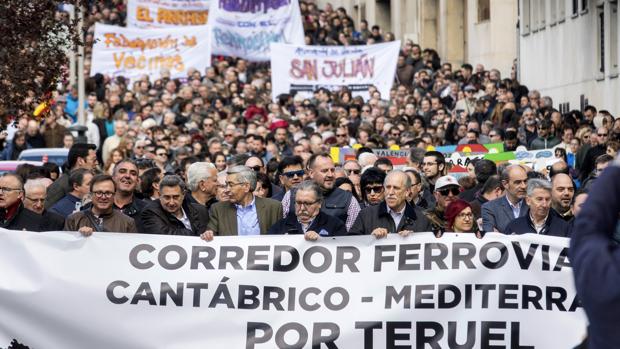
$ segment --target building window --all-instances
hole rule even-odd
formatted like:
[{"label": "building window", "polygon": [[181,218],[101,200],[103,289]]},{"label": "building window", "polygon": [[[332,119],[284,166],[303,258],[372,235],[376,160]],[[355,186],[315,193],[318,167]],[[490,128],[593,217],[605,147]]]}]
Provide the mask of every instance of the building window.
[{"label": "building window", "polygon": [[579,7],[579,0],[572,0],[572,16],[574,17],[578,15]]},{"label": "building window", "polygon": [[490,0],[478,0],[478,22],[481,22],[490,20]]},{"label": "building window", "polygon": [[610,5],[610,28],[609,32],[610,36],[610,74],[614,76],[618,76],[618,14],[617,1],[611,1],[609,7]]},{"label": "building window", "polygon": [[588,0],[580,0],[582,1],[581,4],[581,9],[582,13],[583,13],[587,12],[588,8]]},{"label": "building window", "polygon": [[549,24],[552,26],[556,24],[557,20],[557,6],[558,0],[551,0],[549,1],[550,7],[550,20]]},{"label": "building window", "polygon": [[537,5],[539,9],[539,14],[538,16],[539,24],[538,28],[541,30],[545,29],[546,25],[546,7],[547,1],[543,0],[538,0],[538,4]]},{"label": "building window", "polygon": [[531,0],[530,9],[531,7],[531,28],[533,33],[537,32],[539,28],[539,0]]},{"label": "building window", "polygon": [[521,4],[522,4],[521,8],[522,28],[522,35],[526,35],[530,33],[530,0],[522,0]]},{"label": "building window", "polygon": [[558,5],[558,22],[562,22],[565,20],[566,12],[566,1],[564,0],[559,0]]},{"label": "building window", "polygon": [[598,42],[597,49],[597,53],[598,71],[603,74],[605,73],[605,20],[604,5],[597,7],[597,31],[598,37],[597,35]]}]

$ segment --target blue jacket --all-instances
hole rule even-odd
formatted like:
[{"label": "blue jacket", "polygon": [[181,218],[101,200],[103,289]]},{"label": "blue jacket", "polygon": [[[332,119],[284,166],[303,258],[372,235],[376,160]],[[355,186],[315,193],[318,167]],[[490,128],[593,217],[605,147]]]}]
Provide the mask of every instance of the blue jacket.
[{"label": "blue jacket", "polygon": [[[504,232],[509,223],[515,219],[512,209],[505,195],[501,197],[485,203],[481,206],[482,228],[483,232],[492,232],[496,230],[499,232]],[[527,214],[528,208],[524,200],[523,199],[521,206],[519,217],[523,217]]]},{"label": "blue jacket", "polygon": [[614,166],[610,166],[604,171],[593,185],[588,197],[580,213],[576,218],[570,245],[569,256],[573,269],[577,291],[590,323],[589,328],[589,349],[601,349],[620,348],[620,284],[620,246],[612,242],[612,235],[615,231],[620,209],[620,169],[617,159]]},{"label": "blue jacket", "polygon": [[570,225],[551,208],[550,210],[544,226],[540,233],[537,233],[529,214],[518,218],[509,223],[503,233],[507,235],[516,234],[524,234],[529,233],[561,237],[569,237],[570,231]]},{"label": "blue jacket", "polygon": [[81,199],[72,195],[73,194],[67,194],[61,199],[52,206],[49,210],[64,217],[65,219],[71,214],[75,212],[80,211],[81,207]]}]

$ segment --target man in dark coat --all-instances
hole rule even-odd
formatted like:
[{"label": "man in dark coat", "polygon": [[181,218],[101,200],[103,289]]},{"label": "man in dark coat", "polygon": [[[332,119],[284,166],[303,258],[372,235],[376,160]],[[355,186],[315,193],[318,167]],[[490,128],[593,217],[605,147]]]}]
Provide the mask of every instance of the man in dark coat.
[{"label": "man in dark coat", "polygon": [[342,236],[347,234],[345,225],[338,219],[320,211],[323,201],[323,196],[319,185],[312,181],[305,181],[298,185],[295,200],[295,212],[288,213],[287,217],[279,221],[269,229],[268,234],[304,234],[306,240],[315,241],[321,236]]},{"label": "man in dark coat", "polygon": [[24,195],[23,183],[21,177],[15,174],[9,173],[5,173],[0,178],[0,227],[15,230],[42,231],[43,224],[43,220],[41,216],[25,208],[22,203]]},{"label": "man in dark coat", "polygon": [[145,208],[141,213],[141,217],[142,223],[140,231],[142,233],[155,234],[198,236],[207,230],[208,216],[208,211],[204,205],[193,203],[183,206],[184,195],[185,191],[185,184],[179,176],[175,175],[169,175],[164,177],[160,183],[160,199]]},{"label": "man in dark coat", "polygon": [[430,232],[432,229],[430,222],[417,207],[416,208],[407,202],[407,194],[411,186],[411,179],[405,172],[398,170],[394,170],[387,175],[384,183],[385,191],[385,201],[377,205],[368,207],[362,210],[358,216],[349,233],[352,235],[373,235],[377,238],[385,237],[389,233],[398,233],[405,236],[413,232]]},{"label": "man in dark coat", "polygon": [[92,170],[96,168],[98,164],[96,153],[96,146],[92,144],[77,143],[71,147],[68,153],[67,163],[69,170],[65,172],[53,183],[48,187],[45,205],[46,210],[50,208],[67,194],[74,189],[69,184],[69,177],[70,171],[81,168]]},{"label": "man in dark coat", "polygon": [[23,203],[25,208],[37,214],[41,215],[42,221],[41,231],[62,231],[65,223],[65,218],[49,210],[46,210],[44,205],[46,197],[46,181],[52,181],[46,178],[38,178],[36,179],[28,179],[24,185],[24,199]]},{"label": "man in dark coat", "polygon": [[588,317],[589,323],[589,329],[588,349],[620,348],[620,334],[617,329],[620,324],[620,287],[620,247],[613,239],[613,233],[617,231],[618,215],[620,207],[620,162],[617,158],[612,165],[606,168],[593,185],[588,195],[586,202],[578,212],[570,243],[569,256],[573,270],[576,288],[582,305]]},{"label": "man in dark coat", "polygon": [[529,207],[529,212],[524,216],[518,218],[509,223],[504,231],[504,234],[524,234],[529,233],[554,236],[563,237],[569,237],[569,224],[560,217],[555,211],[551,209],[551,185],[548,181],[540,179],[531,179],[528,181],[526,201]]}]

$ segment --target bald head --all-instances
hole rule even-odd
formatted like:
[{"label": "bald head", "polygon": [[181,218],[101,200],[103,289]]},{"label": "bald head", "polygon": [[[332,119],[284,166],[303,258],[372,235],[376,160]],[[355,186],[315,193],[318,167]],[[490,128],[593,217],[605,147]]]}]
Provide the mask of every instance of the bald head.
[{"label": "bald head", "polygon": [[563,215],[569,213],[575,190],[573,182],[570,176],[563,173],[560,173],[555,175],[552,179],[552,207],[559,213]]}]

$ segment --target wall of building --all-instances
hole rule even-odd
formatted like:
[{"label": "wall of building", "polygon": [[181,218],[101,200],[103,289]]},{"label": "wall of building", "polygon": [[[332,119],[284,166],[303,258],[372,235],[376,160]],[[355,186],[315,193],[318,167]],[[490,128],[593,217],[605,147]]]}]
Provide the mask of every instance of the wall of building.
[{"label": "wall of building", "polygon": [[[606,109],[616,116],[620,113],[620,83],[618,78],[617,67],[613,69],[611,46],[615,47],[617,63],[618,46],[617,26],[615,32],[615,45],[611,45],[612,40],[611,29],[611,2],[607,0],[589,1],[586,10],[579,8],[576,14],[573,14],[572,1],[565,1],[565,16],[557,16],[562,11],[556,11],[556,22],[550,19],[552,13],[551,2],[543,2],[547,8],[543,11],[537,8],[538,3],[526,3],[526,0],[521,0],[521,9],[526,9],[530,4],[529,31],[527,15],[523,10],[520,15],[522,26],[520,39],[519,70],[521,82],[529,87],[538,89],[542,95],[552,96],[556,107],[563,103],[568,103],[568,109],[582,109],[586,103],[594,105],[599,109]],[[605,45],[604,59],[605,73],[600,73],[600,24],[598,16],[601,10],[606,18],[603,38]],[[544,24],[541,16],[531,16],[535,13],[545,13]],[[617,21],[618,12],[614,14]],[[579,0],[580,7],[583,0]]]},{"label": "wall of building", "polygon": [[474,64],[481,63],[488,68],[498,68],[504,77],[509,74],[514,60],[517,55],[517,38],[516,27],[518,15],[517,10],[518,0],[489,0],[490,8],[490,19],[482,22],[478,20],[478,4],[480,0],[330,0],[317,0],[320,7],[329,2],[335,7],[343,6],[357,22],[365,17],[370,25],[377,24],[385,31],[392,31],[399,40],[410,39],[425,48],[435,48],[443,59],[459,67],[464,61]]},{"label": "wall of building", "polygon": [[513,60],[517,57],[517,36],[518,4],[517,0],[490,0],[490,20],[479,21],[478,14],[478,0],[467,0],[465,17],[466,19],[466,27],[465,60],[472,65],[479,64],[483,64],[486,69],[495,68],[500,70],[502,77],[509,76],[513,64]]}]

